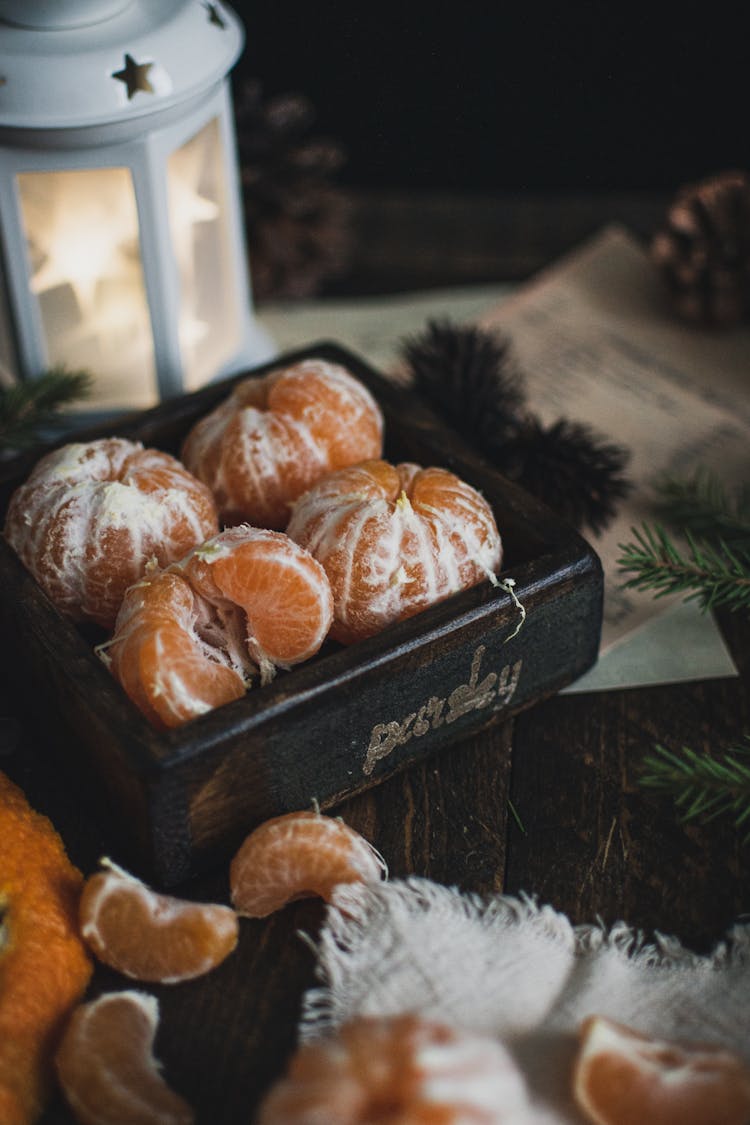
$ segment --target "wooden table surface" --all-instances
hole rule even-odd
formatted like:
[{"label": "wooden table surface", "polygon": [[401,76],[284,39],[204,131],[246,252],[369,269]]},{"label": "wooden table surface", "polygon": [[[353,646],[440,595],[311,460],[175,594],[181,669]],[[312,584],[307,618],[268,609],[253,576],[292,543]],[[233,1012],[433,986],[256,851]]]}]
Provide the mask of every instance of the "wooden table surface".
[{"label": "wooden table surface", "polygon": [[[750,905],[746,867],[749,852],[728,820],[682,826],[669,799],[641,789],[637,781],[641,757],[658,740],[675,749],[686,743],[706,753],[724,749],[750,729],[750,625],[746,616],[723,614],[719,621],[740,672],[739,677],[695,683],[553,697],[463,743],[450,747],[333,810],[380,849],[394,877],[416,874],[472,891],[528,892],[568,913],[573,922],[624,920],[647,931],[672,932],[697,951],[708,950]],[[242,920],[239,950],[212,974],[192,983],[157,988],[163,1018],[156,1046],[168,1081],[195,1106],[199,1121],[219,1125],[251,1121],[260,1096],[283,1067],[293,1045],[301,996],[313,982],[313,954],[297,932],[315,935],[324,913],[319,902],[296,903],[265,922]],[[109,848],[107,820],[96,791],[67,765],[65,734],[48,724],[43,709],[13,688],[1,696],[0,767],[25,788],[31,801],[54,820],[75,862],[88,872]],[[489,271],[476,270],[477,281],[523,276],[608,218],[624,218],[645,230],[658,211],[654,200],[600,201],[577,201],[520,203],[515,236],[508,233],[508,258],[499,252]],[[433,209],[412,207],[416,239],[412,280],[426,273],[437,285],[472,279],[465,257],[452,266],[446,255],[426,270],[418,243],[433,244],[428,225],[465,226],[468,243],[478,238],[478,207],[443,203]],[[398,254],[403,259],[410,203],[361,201],[357,219],[360,230],[380,231],[376,256],[384,264],[384,217],[399,207]],[[228,902],[227,873],[224,868],[179,889],[187,896]],[[377,286],[365,244],[351,279],[351,291],[387,290],[384,267]],[[127,983],[111,971],[96,969],[94,990],[122,987]],[[58,1099],[44,1116],[44,1125],[68,1124],[72,1119]],[[520,269],[524,221],[529,242],[524,269]],[[513,213],[510,200],[503,221],[510,229]]]}]

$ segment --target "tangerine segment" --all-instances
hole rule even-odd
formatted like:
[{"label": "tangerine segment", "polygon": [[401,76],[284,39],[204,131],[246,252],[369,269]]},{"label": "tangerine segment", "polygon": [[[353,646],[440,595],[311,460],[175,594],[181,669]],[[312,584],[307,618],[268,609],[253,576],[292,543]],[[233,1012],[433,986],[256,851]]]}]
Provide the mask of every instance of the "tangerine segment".
[{"label": "tangerine segment", "polygon": [[188,1104],[167,1085],[159,1072],[158,1064],[153,1055],[153,1044],[159,1020],[158,1003],[155,997],[132,990],[102,995],[92,1002],[79,1006],[70,1019],[55,1060],[59,1081],[68,1102],[81,1125],[116,1125],[126,1122],[130,1125],[191,1125],[195,1117]]},{"label": "tangerine segment", "polygon": [[192,427],[181,452],[186,465],[214,492],[225,525],[246,522],[273,529],[283,529],[288,521],[292,502],[309,486],[327,472],[368,457],[381,456],[383,423],[379,407],[365,386],[339,364],[311,359],[240,382],[226,401]]},{"label": "tangerine segment", "polygon": [[23,1125],[38,1118],[45,1104],[53,1075],[52,1058],[66,1015],[86,989],[92,970],[90,959],[78,933],[77,911],[83,876],[68,860],[61,839],[48,819],[31,809],[22,791],[0,772],[0,1119],[4,1125]]},{"label": "tangerine segment", "polygon": [[591,1016],[582,1023],[580,1045],[574,1068],[573,1089],[575,1100],[590,1122],[600,1125],[700,1125],[746,1125],[750,1117],[750,1071],[736,1055],[718,1047],[702,1044],[683,1044],[651,1038],[602,1016]]},{"label": "tangerine segment", "polygon": [[235,949],[238,938],[238,921],[235,912],[226,906],[198,903],[156,893],[139,880],[108,860],[102,859],[103,870],[88,878],[82,892],[79,915],[82,936],[99,959],[123,974],[144,981],[175,983],[205,974],[223,961]]},{"label": "tangerine segment", "polygon": [[244,622],[237,610],[230,606],[214,607],[194,592],[187,581],[175,572],[163,571],[139,582],[126,592],[117,618],[114,635],[102,654],[112,673],[133,702],[156,727],[175,727],[216,707],[243,696],[253,668],[243,641]]},{"label": "tangerine segment", "polygon": [[38,462],[27,481],[16,490],[9,505],[5,528],[6,538],[56,606],[72,619],[93,621],[111,630],[125,589],[140,578],[151,559],[163,567],[218,531],[216,506],[208,488],[192,476],[176,458],[125,439],[111,438],[85,443],[71,443],[46,455]]},{"label": "tangerine segment", "polygon": [[525,1083],[509,1053],[496,1041],[408,1014],[392,1017],[374,1018],[360,1017],[343,1026],[336,1038],[308,1043],[294,1055],[287,1074],[266,1097],[260,1109],[259,1125],[395,1125],[501,1125],[530,1120]]},{"label": "tangerine segment", "polygon": [[263,918],[297,899],[318,896],[329,902],[336,886],[343,883],[380,881],[386,874],[385,862],[365,839],[339,819],[325,816],[316,811],[301,811],[281,815],[264,822],[249,834],[232,860],[230,867],[230,888],[233,905],[241,916]]},{"label": "tangerine segment", "polygon": [[288,668],[307,659],[319,650],[329,631],[333,618],[333,598],[325,570],[310,554],[284,534],[244,525],[228,529],[190,554],[178,567],[199,594],[215,605],[229,603],[240,608],[246,620],[246,641],[249,655],[260,666],[262,682],[271,679],[277,666]]},{"label": "tangerine segment", "polygon": [[447,470],[406,463],[394,466],[382,461],[370,461],[330,474],[305,493],[297,503],[287,533],[312,553],[324,566],[333,590],[335,620],[330,635],[346,644],[376,634],[389,624],[407,618],[450,595],[494,576],[502,561],[502,544],[491,507],[474,488]]}]

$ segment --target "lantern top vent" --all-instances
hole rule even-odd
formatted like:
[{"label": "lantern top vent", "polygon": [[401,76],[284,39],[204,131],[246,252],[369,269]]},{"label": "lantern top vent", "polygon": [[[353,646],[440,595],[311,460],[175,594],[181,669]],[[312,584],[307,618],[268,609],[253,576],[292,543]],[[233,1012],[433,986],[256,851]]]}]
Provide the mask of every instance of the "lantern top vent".
[{"label": "lantern top vent", "polygon": [[199,94],[223,79],[242,51],[244,35],[240,21],[225,4],[206,0],[71,0],[62,5],[59,0],[0,0],[0,128],[53,130],[113,124],[164,111]]}]

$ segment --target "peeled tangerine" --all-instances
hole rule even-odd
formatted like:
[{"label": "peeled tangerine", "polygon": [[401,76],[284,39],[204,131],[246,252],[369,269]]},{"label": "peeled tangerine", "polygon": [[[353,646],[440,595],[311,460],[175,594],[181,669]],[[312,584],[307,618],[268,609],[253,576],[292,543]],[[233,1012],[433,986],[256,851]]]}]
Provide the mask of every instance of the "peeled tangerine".
[{"label": "peeled tangerine", "polygon": [[156,893],[132,875],[106,859],[101,861],[104,869],[88,878],[82,893],[79,912],[81,934],[88,945],[101,961],[125,975],[144,981],[175,983],[199,976],[214,968],[235,949],[238,938],[238,920],[234,910],[222,905],[199,903]]},{"label": "peeled tangerine", "polygon": [[510,1054],[497,1041],[407,1014],[393,1017],[355,1019],[344,1026],[336,1037],[305,1044],[292,1059],[287,1075],[270,1091],[261,1108],[258,1125],[396,1125],[524,1125],[532,1119],[524,1081]]},{"label": "peeled tangerine", "polygon": [[343,883],[380,881],[386,873],[385,862],[365,839],[339,819],[325,816],[316,811],[302,811],[285,814],[262,823],[245,840],[230,864],[230,886],[233,905],[239,914],[248,917],[263,918],[292,901],[316,895],[330,902],[334,888]]},{"label": "peeled tangerine", "polygon": [[77,1008],[70,1019],[55,1059],[58,1078],[64,1094],[78,1121],[84,1125],[101,1125],[123,1123],[142,1125],[192,1125],[194,1115],[188,1103],[169,1087],[160,1072],[152,1051],[159,1018],[157,998],[141,992],[131,990],[105,994]]},{"label": "peeled tangerine", "polygon": [[335,621],[330,635],[345,644],[374,635],[386,626],[410,616],[456,592],[488,579],[494,581],[502,559],[501,539],[490,506],[474,488],[447,470],[374,460],[334,472],[317,483],[297,502],[287,532],[323,564],[333,589]]},{"label": "peeled tangerine", "polygon": [[260,377],[251,377],[239,383],[226,401],[192,427],[181,453],[188,468],[209,486],[218,503],[224,524],[246,523],[282,530],[288,522],[292,502],[325,473],[360,460],[381,455],[383,424],[381,412],[370,392],[341,365],[310,358]]},{"label": "peeled tangerine", "polygon": [[216,508],[211,492],[170,455],[124,439],[111,438],[84,443],[71,443],[42,457],[26,482],[16,490],[9,503],[4,536],[56,606],[73,620],[94,622],[111,630],[126,588],[138,580],[151,560],[164,567],[219,530]]},{"label": "peeled tangerine", "polygon": [[230,528],[193,550],[177,564],[147,577],[126,591],[113,636],[103,656],[128,695],[155,726],[173,727],[243,695],[254,672],[259,666],[262,683],[271,679],[277,667],[290,667],[316,654],[325,639],[332,620],[332,594],[323,568],[303,549],[282,533],[243,526]]},{"label": "peeled tangerine", "polygon": [[750,1071],[736,1055],[719,1047],[705,1044],[683,1044],[651,1038],[604,1017],[593,1016],[584,1021],[573,1076],[573,1091],[577,1105],[593,1125],[746,1125],[750,1118]]}]

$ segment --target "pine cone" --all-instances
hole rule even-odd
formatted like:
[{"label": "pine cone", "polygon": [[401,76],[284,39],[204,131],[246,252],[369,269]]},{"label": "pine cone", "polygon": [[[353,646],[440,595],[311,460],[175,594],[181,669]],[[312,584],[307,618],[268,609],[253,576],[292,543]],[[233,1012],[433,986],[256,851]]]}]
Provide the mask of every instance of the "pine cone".
[{"label": "pine cone", "polygon": [[310,135],[316,117],[311,103],[301,95],[290,94],[263,101],[259,82],[247,82],[234,97],[243,202],[254,294],[257,300],[285,297],[304,297],[316,292],[324,281],[342,273],[348,263],[351,245],[350,208],[346,194],[332,184],[332,178],[345,161],[343,151],[334,141]]},{"label": "pine cone", "polygon": [[667,282],[674,310],[685,320],[706,325],[727,326],[742,320],[750,313],[750,177],[743,171],[726,171],[680,190],[668,210],[664,226],[654,237],[651,249],[653,259]]}]

